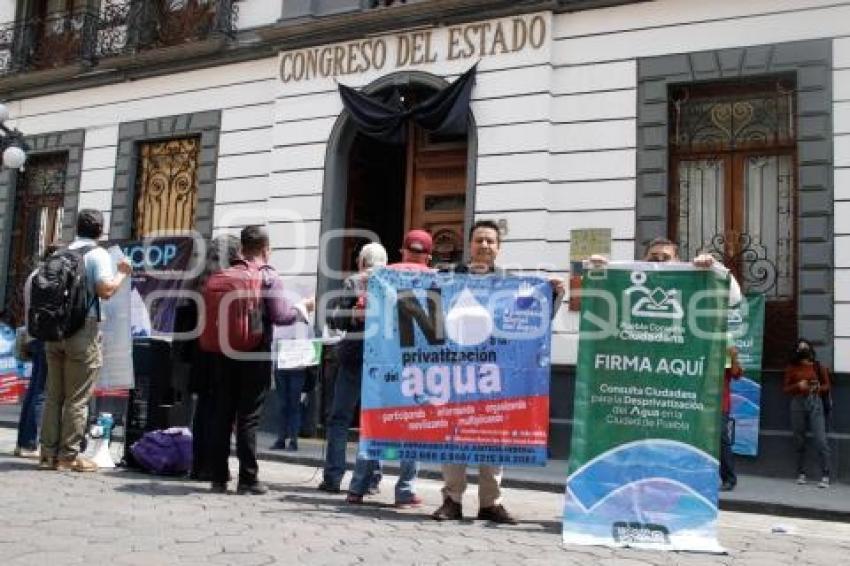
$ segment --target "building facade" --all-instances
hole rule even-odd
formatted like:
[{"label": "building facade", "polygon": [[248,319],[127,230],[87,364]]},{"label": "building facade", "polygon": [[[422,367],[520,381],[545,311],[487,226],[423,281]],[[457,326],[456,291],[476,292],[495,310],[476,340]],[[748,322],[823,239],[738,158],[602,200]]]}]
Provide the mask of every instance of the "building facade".
[{"label": "building facade", "polygon": [[[206,237],[261,221],[271,228],[274,264],[294,288],[309,292],[330,289],[350,267],[357,239],[338,236],[346,228],[377,235],[393,251],[407,228],[426,227],[435,234],[437,258],[448,262],[463,256],[466,231],[474,218],[495,218],[503,228],[503,265],[565,276],[570,266],[572,230],[610,228],[612,259],[634,259],[653,236],[678,239],[685,257],[709,250],[734,268],[747,291],[765,293],[768,302],[760,457],[742,466],[763,474],[793,474],[787,404],[781,390],[781,369],[796,336],[809,337],[837,376],[832,440],[837,476],[850,477],[850,417],[839,408],[850,403],[850,122],[850,2],[811,0],[690,1],[504,0],[0,0],[0,94],[31,147],[25,173],[4,171],[0,180],[0,296],[7,310],[15,308],[19,284],[36,254],[51,240],[70,236],[77,209],[95,207],[107,215],[110,237],[136,237],[160,229],[195,229]],[[477,63],[466,132],[441,135],[410,124],[401,143],[385,143],[363,135],[340,98],[338,83],[354,87],[381,101],[410,108],[442,90]],[[553,333],[552,450],[555,457],[568,454],[578,316],[562,307]]]}]

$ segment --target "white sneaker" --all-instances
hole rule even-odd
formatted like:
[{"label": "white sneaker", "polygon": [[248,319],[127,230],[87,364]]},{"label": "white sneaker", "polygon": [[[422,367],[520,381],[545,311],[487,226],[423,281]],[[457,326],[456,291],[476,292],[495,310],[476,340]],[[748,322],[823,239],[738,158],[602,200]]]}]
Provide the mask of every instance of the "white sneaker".
[{"label": "white sneaker", "polygon": [[31,459],[38,459],[40,455],[39,449],[32,450],[24,448],[18,446],[14,450],[14,455],[15,457]]},{"label": "white sneaker", "polygon": [[807,481],[806,476],[805,474],[799,474],[796,481],[797,485],[805,485]]},{"label": "white sneaker", "polygon": [[818,485],[818,487],[823,489],[828,488],[830,484],[830,480],[828,476],[824,476],[821,480]]}]

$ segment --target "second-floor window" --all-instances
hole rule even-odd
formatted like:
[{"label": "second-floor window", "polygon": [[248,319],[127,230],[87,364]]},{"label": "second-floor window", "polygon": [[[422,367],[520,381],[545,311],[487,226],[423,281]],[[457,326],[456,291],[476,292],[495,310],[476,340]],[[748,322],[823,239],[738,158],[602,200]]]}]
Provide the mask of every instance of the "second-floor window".
[{"label": "second-floor window", "polygon": [[50,67],[62,64],[78,55],[83,44],[83,36],[85,32],[88,0],[44,0],[36,5],[33,24],[36,39],[35,62],[38,67]]}]

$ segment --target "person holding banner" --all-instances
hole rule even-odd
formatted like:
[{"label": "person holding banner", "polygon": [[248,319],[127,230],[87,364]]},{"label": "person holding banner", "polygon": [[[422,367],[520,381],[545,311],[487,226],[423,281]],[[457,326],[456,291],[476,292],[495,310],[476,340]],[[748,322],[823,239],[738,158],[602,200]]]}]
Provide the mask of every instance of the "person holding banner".
[{"label": "person holding banner", "polygon": [[[354,411],[360,399],[363,357],[363,332],[366,284],[373,269],[385,266],[387,262],[387,252],[381,244],[374,242],[363,245],[358,255],[358,272],[347,278],[343,285],[344,293],[334,304],[327,321],[331,328],[347,332],[338,346],[339,367],[335,383],[332,407],[328,424],[328,446],[323,478],[317,489],[331,493],[338,493],[345,470],[345,453],[348,430],[354,416]],[[350,484],[349,503],[360,503],[364,494],[376,489],[380,478],[380,467],[366,460],[361,461]],[[400,505],[420,504],[421,500],[414,492],[414,482],[418,470],[416,462],[402,459],[395,491],[396,503]]]},{"label": "person holding banner", "polygon": [[[677,262],[681,261],[679,257],[678,244],[664,237],[656,237],[648,244],[642,261],[664,263]],[[692,260],[695,267],[714,269],[720,272],[729,273],[728,269],[717,261],[711,254],[699,254]],[[727,305],[731,308],[739,304],[743,297],[740,286],[735,277],[730,274],[729,300]],[[601,255],[593,255],[587,260],[593,268],[604,267],[608,262],[608,258]]]},{"label": "person holding banner", "polygon": [[[492,274],[506,275],[506,271],[494,265],[500,251],[501,236],[498,224],[490,220],[479,220],[474,223],[469,232],[470,259],[468,263],[456,265],[451,269],[454,273],[477,274],[481,275]],[[503,524],[517,524],[517,520],[502,504],[500,484],[504,467],[481,464],[479,468],[479,479],[478,494],[479,504],[478,519]],[[430,515],[436,521],[463,519],[462,506],[462,498],[467,486],[467,464],[447,463],[442,465],[444,485],[442,489],[443,504]],[[564,280],[553,278],[549,281],[553,291],[552,316],[556,312],[559,296],[564,292]]]},{"label": "person holding banner", "polygon": [[[401,262],[389,265],[388,268],[402,271],[432,271],[429,267],[433,245],[432,235],[423,230],[411,230],[405,235],[401,252]],[[353,475],[349,487],[347,502],[355,504],[362,503],[364,495],[369,491],[371,477],[380,469],[381,464],[379,460],[366,459],[362,454],[358,454]],[[418,472],[418,463],[414,461],[402,460],[400,465],[405,471],[400,475],[411,477],[411,481],[398,481],[396,488],[396,506],[413,507],[422,505],[422,498],[413,493],[412,482]]]},{"label": "person holding banner", "polygon": [[805,339],[799,339],[792,355],[792,361],[785,367],[783,391],[790,396],[791,421],[796,455],[797,484],[802,485],[806,483],[805,462],[806,442],[807,432],[811,432],[818,454],[822,477],[817,487],[828,488],[830,483],[830,448],[827,440],[824,410],[824,399],[827,399],[831,389],[831,382],[828,368],[819,363],[811,343]]},{"label": "person holding banner", "polygon": [[[729,351],[731,362],[731,366],[725,370],[722,403],[722,415],[720,449],[720,464],[719,471],[721,479],[721,491],[731,491],[736,487],[737,479],[734,468],[734,458],[732,450],[732,422],[730,418],[731,399],[730,386],[731,379],[741,378],[743,371],[737,360],[737,350],[732,346]],[[652,240],[647,247],[643,260],[650,262],[670,263],[680,261],[678,250],[678,244],[666,238],[659,237]],[[711,254],[699,254],[693,261],[694,266],[702,268],[711,268],[723,271],[728,271],[725,267],[718,263]],[[735,277],[730,274],[729,281],[729,307],[732,308],[741,303],[743,296],[740,286]],[[592,266],[599,267],[606,265],[608,260],[604,256],[594,255],[589,260]]]}]

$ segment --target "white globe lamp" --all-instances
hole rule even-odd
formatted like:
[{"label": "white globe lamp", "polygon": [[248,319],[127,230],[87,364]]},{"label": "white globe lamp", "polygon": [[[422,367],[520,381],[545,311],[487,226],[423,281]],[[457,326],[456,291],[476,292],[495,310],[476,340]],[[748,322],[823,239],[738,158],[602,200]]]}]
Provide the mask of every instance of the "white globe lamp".
[{"label": "white globe lamp", "polygon": [[26,153],[20,147],[14,146],[10,146],[3,152],[2,159],[4,166],[11,169],[22,169],[26,161]]}]

